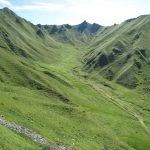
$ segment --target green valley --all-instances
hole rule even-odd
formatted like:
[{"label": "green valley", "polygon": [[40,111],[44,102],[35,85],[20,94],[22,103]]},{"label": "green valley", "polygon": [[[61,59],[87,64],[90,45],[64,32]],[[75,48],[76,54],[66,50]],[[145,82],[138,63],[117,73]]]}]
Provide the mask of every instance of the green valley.
[{"label": "green valley", "polygon": [[4,8],[0,10],[0,116],[6,120],[15,123],[31,130],[41,135],[50,143],[57,147],[54,148],[34,142],[31,138],[16,132],[0,124],[0,150],[44,150],[57,149],[60,145],[77,150],[150,150],[150,41],[150,15],[144,15],[137,18],[127,20],[120,24],[115,24],[112,26],[102,26],[95,23],[91,24],[85,21],[78,25],[73,26],[68,24],[60,25],[35,25],[28,21],[20,17],[8,8]]}]

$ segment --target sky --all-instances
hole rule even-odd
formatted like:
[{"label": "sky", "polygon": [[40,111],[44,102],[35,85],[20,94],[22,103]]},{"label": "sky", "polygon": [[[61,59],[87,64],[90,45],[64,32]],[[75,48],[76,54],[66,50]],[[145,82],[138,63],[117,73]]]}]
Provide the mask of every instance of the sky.
[{"label": "sky", "polygon": [[106,26],[112,25],[116,23],[118,24],[122,22],[127,19],[134,18],[141,15],[150,14],[150,0],[0,0],[0,8],[7,7],[14,11],[15,13],[33,23],[36,24],[40,23],[41,24],[58,24],[56,25],[65,24],[69,24],[73,25],[78,24],[84,21],[85,20],[90,23],[97,23]]}]

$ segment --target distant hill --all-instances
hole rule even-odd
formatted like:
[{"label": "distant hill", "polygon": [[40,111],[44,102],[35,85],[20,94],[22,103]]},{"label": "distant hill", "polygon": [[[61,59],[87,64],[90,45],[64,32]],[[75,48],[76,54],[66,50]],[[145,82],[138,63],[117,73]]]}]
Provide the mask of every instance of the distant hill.
[{"label": "distant hill", "polygon": [[55,25],[42,25],[38,24],[37,27],[38,27],[46,32],[51,36],[57,40],[63,42],[74,45],[74,46],[78,44],[83,45],[84,45],[90,41],[98,31],[102,29],[102,26],[95,23],[91,24],[85,21],[81,23],[82,24],[72,26],[68,24],[60,25],[59,26]]}]

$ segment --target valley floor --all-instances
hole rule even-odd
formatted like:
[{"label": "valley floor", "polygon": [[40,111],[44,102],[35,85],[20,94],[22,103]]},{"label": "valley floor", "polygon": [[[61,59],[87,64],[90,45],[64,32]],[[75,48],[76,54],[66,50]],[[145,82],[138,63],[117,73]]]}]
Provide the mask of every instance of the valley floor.
[{"label": "valley floor", "polygon": [[[147,95],[141,95],[135,90],[130,90],[114,83],[106,80],[94,74],[89,74],[80,70],[80,64],[77,56],[79,55],[75,49],[74,51],[66,57],[65,52],[61,63],[49,65],[50,64],[38,63],[36,69],[41,72],[48,71],[46,78],[40,79],[44,83],[45,88],[39,86],[34,88],[20,86],[8,85],[1,83],[0,92],[1,97],[0,100],[0,114],[4,116],[7,120],[12,121],[20,125],[28,128],[42,135],[51,143],[58,145],[66,145],[66,147],[72,147],[77,150],[108,149],[126,149],[149,150],[150,144],[150,135],[149,133],[150,123],[149,119],[150,115],[147,109],[149,104]],[[4,127],[0,126],[1,130],[0,143],[2,150],[38,149],[42,148],[40,145],[35,143],[22,134],[18,134]],[[48,83],[54,91],[46,88]]]}]

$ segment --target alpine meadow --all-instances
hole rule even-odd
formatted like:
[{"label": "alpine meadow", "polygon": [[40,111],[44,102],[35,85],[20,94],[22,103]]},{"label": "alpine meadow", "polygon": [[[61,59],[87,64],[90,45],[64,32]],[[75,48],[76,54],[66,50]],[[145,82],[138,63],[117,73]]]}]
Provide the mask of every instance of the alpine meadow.
[{"label": "alpine meadow", "polygon": [[126,20],[120,24],[115,24],[111,26],[103,26],[96,23],[91,24],[86,21],[76,25],[62,24],[64,25],[45,25],[39,24],[35,25],[19,16],[7,7],[0,9],[0,150],[150,150],[150,15],[142,15],[136,18]]}]

